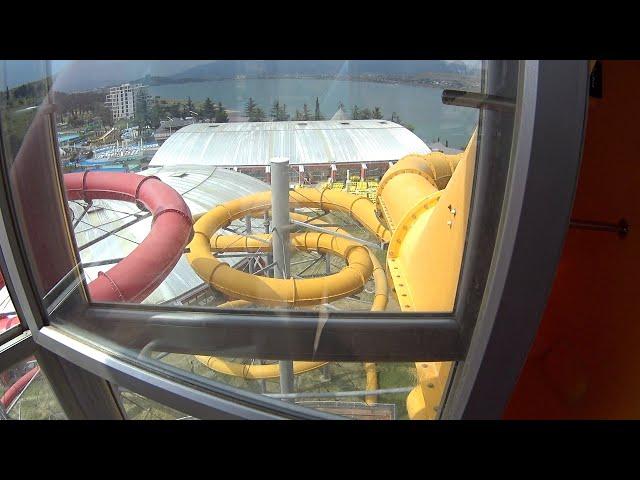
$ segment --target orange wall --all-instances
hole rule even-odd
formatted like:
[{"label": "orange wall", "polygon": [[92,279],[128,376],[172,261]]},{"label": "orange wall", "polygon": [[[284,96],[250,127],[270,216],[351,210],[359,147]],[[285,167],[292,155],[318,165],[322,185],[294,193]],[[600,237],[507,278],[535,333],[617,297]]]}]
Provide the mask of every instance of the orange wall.
[{"label": "orange wall", "polygon": [[522,418],[640,418],[640,195],[640,66],[639,61],[603,61],[603,99],[590,98],[583,158],[572,216],[573,219],[615,222],[624,217],[630,223],[630,233],[622,240],[617,234],[569,229],[551,294],[536,338],[504,416],[509,419]]}]

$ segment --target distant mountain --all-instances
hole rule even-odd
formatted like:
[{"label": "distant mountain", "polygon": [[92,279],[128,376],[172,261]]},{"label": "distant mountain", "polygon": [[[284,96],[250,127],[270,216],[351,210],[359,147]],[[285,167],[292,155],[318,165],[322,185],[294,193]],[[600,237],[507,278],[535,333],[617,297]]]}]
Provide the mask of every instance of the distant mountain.
[{"label": "distant mountain", "polygon": [[397,75],[414,75],[426,72],[470,74],[476,73],[479,69],[479,62],[459,61],[437,61],[431,60],[421,61],[389,60],[356,60],[352,61],[330,60],[314,61],[284,60],[235,61],[229,60],[220,60],[190,68],[168,77],[175,80],[230,78],[240,75],[253,76],[302,75],[327,75],[331,76],[344,75],[380,74]]},{"label": "distant mountain", "polygon": [[155,76],[172,75],[180,72],[187,68],[205,63],[200,60],[79,60],[75,61],[58,61],[53,63],[54,73],[58,73],[55,80],[54,90],[68,92],[86,91],[98,88],[102,88],[128,82],[132,79],[147,76]]}]

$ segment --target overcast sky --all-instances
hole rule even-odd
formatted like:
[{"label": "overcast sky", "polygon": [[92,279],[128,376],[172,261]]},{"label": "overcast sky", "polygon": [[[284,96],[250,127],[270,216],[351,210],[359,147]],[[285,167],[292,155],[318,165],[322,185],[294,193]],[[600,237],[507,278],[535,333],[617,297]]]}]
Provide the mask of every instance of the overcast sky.
[{"label": "overcast sky", "polygon": [[[57,76],[54,89],[64,91],[91,89],[130,80],[140,78],[146,75],[171,75],[197,65],[210,62],[210,60],[160,60],[142,61],[120,60],[81,61],[73,60],[52,60],[50,63],[51,73]],[[4,89],[6,85],[10,88],[43,78],[46,74],[44,70],[44,63],[31,60],[9,60],[0,65],[2,76],[0,83]]]},{"label": "overcast sky", "polygon": [[[165,76],[175,74],[197,65],[208,63],[213,60],[150,60],[146,61],[128,60],[54,60],[50,62],[51,73],[56,76],[54,90],[66,92],[88,90],[133,80],[149,75]],[[11,60],[0,63],[0,85],[3,89],[7,86],[11,88],[25,83],[43,78],[46,74],[43,62],[28,60]],[[468,66],[477,67],[480,61],[474,60],[450,60],[446,62],[462,62]]]}]

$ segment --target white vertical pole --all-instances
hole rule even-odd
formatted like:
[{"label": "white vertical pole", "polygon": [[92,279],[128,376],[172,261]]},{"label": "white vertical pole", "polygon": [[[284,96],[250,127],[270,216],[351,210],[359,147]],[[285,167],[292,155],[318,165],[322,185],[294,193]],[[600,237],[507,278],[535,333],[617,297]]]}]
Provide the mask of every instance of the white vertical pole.
[{"label": "white vertical pole", "polygon": [[[271,169],[272,225],[272,250],[274,261],[274,276],[279,278],[286,279],[290,277],[290,253],[289,228],[291,224],[289,212],[289,159],[285,157],[273,157],[270,163]],[[279,361],[281,393],[292,393],[294,389],[293,366],[293,361]]]}]

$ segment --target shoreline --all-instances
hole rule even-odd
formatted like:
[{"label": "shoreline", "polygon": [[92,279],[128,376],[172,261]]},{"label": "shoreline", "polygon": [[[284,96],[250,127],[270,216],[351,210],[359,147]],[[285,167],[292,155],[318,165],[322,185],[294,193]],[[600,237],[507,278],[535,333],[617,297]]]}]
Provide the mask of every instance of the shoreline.
[{"label": "shoreline", "polygon": [[[430,83],[428,78],[422,81],[415,79],[381,78],[379,79],[358,77],[358,78],[318,76],[251,76],[249,77],[235,77],[200,79],[190,79],[186,81],[149,84],[148,88],[170,86],[177,86],[210,82],[236,81],[253,80],[327,80],[379,84],[392,84],[410,86],[421,88],[430,88],[438,90],[451,89],[465,89],[471,91],[479,91],[480,87],[479,83],[475,85],[468,82],[462,82],[458,85],[434,85]],[[433,79],[430,81],[437,81],[447,83],[454,82],[450,80]]]}]

